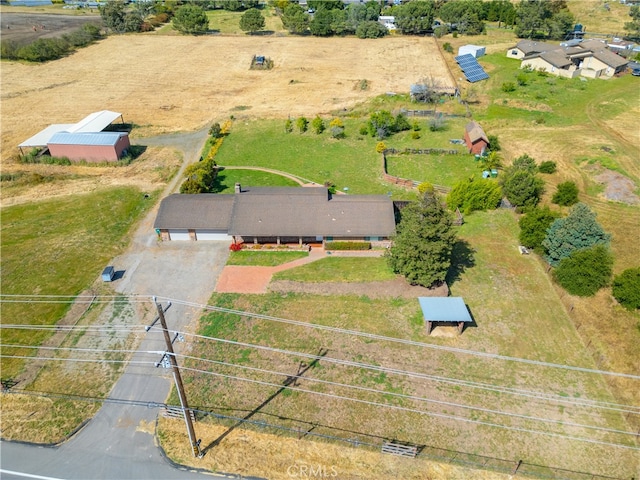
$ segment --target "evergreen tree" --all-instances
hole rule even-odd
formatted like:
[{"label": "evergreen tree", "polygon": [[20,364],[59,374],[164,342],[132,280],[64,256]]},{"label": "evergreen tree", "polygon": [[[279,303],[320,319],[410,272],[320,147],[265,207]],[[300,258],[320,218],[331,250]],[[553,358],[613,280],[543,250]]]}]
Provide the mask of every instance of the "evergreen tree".
[{"label": "evergreen tree", "polygon": [[309,18],[302,7],[294,2],[285,7],[282,17],[283,26],[291,33],[296,34],[302,34],[306,32],[309,26]]},{"label": "evergreen tree", "polygon": [[583,296],[592,296],[600,289],[608,285],[612,274],[613,258],[609,250],[606,246],[599,244],[589,248],[573,251],[570,256],[561,260],[558,266],[553,273],[554,279],[568,292],[574,295]]},{"label": "evergreen tree", "polygon": [[208,18],[204,10],[200,6],[193,4],[185,4],[176,10],[173,20],[173,27],[180,32],[184,34],[190,34],[195,35],[207,33],[209,26]]},{"label": "evergreen tree", "polygon": [[552,203],[564,206],[569,206],[573,205],[578,202],[578,195],[579,191],[577,185],[573,182],[570,181],[561,183],[557,186],[557,190],[554,194],[552,198]]},{"label": "evergreen tree", "polygon": [[512,165],[505,170],[504,174],[500,179],[500,183],[505,197],[514,205],[520,207],[534,206],[537,205],[544,191],[544,181],[536,176],[537,167],[534,159],[526,154],[524,154],[513,161]]},{"label": "evergreen tree", "polygon": [[547,260],[552,266],[557,266],[561,260],[568,257],[576,250],[588,248],[597,244],[608,245],[610,241],[611,236],[605,232],[596,220],[596,216],[585,203],[578,203],[573,208],[567,217],[555,220],[547,232],[546,239],[541,243],[547,252]]},{"label": "evergreen tree", "polygon": [[528,211],[524,216],[520,218],[519,223],[520,230],[519,239],[520,245],[537,250],[542,250],[542,243],[545,239],[547,230],[555,220],[559,218],[559,214],[550,210],[546,205],[543,209],[535,208]]},{"label": "evergreen tree", "polygon": [[640,267],[625,270],[619,275],[614,278],[612,289],[612,294],[623,307],[630,310],[640,309]]},{"label": "evergreen tree", "polygon": [[265,19],[261,12],[258,9],[252,8],[249,9],[241,16],[239,24],[241,30],[246,31],[253,33],[263,29],[265,26]]},{"label": "evergreen tree", "polygon": [[407,205],[401,212],[401,219],[397,227],[397,232],[393,239],[393,244],[386,254],[389,264],[395,273],[402,274],[410,284],[428,287],[443,282],[451,263],[451,253],[456,239],[456,235],[452,227],[452,219],[433,191],[427,191],[421,200]]}]

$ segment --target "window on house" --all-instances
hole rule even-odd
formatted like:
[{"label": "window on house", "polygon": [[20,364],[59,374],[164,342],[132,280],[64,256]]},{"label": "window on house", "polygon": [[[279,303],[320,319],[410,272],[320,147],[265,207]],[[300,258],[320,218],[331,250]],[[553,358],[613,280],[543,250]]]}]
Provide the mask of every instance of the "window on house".
[{"label": "window on house", "polygon": [[513,55],[518,55],[518,51],[516,50],[512,50],[511,53]]}]

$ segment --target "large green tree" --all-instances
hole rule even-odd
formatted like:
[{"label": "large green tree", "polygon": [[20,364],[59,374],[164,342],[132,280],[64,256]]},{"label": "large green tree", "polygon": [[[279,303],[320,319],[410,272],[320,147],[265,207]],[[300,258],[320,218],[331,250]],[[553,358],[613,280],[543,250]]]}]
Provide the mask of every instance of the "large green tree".
[{"label": "large green tree", "polygon": [[253,8],[249,9],[241,16],[239,24],[240,28],[244,31],[253,33],[263,29],[265,26],[265,19],[261,12],[257,9]]},{"label": "large green tree", "polygon": [[516,25],[515,32],[518,37],[525,38],[551,38],[562,39],[570,31],[574,21],[573,15],[568,11],[564,0],[521,0],[516,9]]},{"label": "large green tree", "polygon": [[395,17],[395,26],[404,34],[423,34],[429,32],[432,28],[435,11],[435,6],[433,1],[414,1],[401,5],[393,7],[392,13]]},{"label": "large green tree", "polygon": [[623,307],[629,310],[633,310],[640,309],[640,267],[625,270],[614,278],[612,286],[612,293],[614,297]]},{"label": "large green tree", "polygon": [[132,32],[138,32],[143,22],[143,11],[139,9],[130,10],[122,0],[109,0],[106,4],[99,6],[100,14],[106,26],[112,31],[117,33]]},{"label": "large green tree", "polygon": [[598,244],[608,245],[611,238],[610,234],[606,233],[596,220],[596,215],[585,203],[578,203],[572,209],[567,217],[558,219],[552,223],[542,244],[547,252],[546,258],[551,265],[557,266],[561,260],[570,256],[574,251],[591,247]]},{"label": "large green tree", "polygon": [[636,41],[640,40],[640,6],[634,5],[636,6],[631,6],[629,13],[633,21],[624,23],[624,28],[628,33],[628,37]]},{"label": "large green tree", "polygon": [[309,28],[312,35],[319,36],[329,36],[334,33],[332,28],[333,16],[332,11],[321,7],[320,9],[316,11],[312,19],[309,23]]},{"label": "large green tree", "polygon": [[451,257],[453,246],[456,240],[456,234],[452,227],[452,219],[434,192],[427,191],[421,200],[411,203],[401,210],[401,218],[391,247],[386,253],[389,264],[395,273],[402,274],[410,284],[428,287],[443,282],[451,264]]},{"label": "large green tree", "polygon": [[570,256],[561,260],[558,266],[553,273],[554,279],[566,290],[573,295],[584,296],[592,296],[599,290],[608,285],[611,279],[613,262],[613,257],[609,250],[606,246],[599,244],[589,248],[573,251]]},{"label": "large green tree", "polygon": [[520,207],[528,207],[537,205],[544,191],[544,181],[536,175],[537,169],[535,160],[525,154],[514,160],[511,166],[506,169],[500,178],[500,182],[505,197],[514,205]]},{"label": "large green tree", "polygon": [[185,4],[176,10],[173,20],[173,27],[181,33],[195,35],[207,33],[209,26],[208,18],[204,10],[200,6],[193,4]]},{"label": "large green tree", "polygon": [[560,215],[546,207],[542,208],[534,208],[529,210],[525,215],[520,218],[519,223],[520,230],[519,237],[520,244],[524,246],[538,251],[542,250],[542,243],[546,237],[546,232],[551,225]]},{"label": "large green tree", "polygon": [[291,33],[296,34],[303,34],[309,29],[309,17],[300,5],[292,3],[285,7],[282,17],[283,26]]},{"label": "large green tree", "polygon": [[485,14],[485,8],[481,0],[457,0],[455,1],[449,1],[441,5],[437,13],[440,19],[447,23],[456,25],[459,32],[463,34],[475,35],[481,33],[484,29],[484,23],[481,21]]}]

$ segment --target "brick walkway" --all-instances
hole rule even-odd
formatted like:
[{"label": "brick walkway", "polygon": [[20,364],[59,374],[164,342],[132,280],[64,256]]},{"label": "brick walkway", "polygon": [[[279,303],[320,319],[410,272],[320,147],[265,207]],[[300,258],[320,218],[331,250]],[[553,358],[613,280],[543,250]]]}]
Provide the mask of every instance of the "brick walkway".
[{"label": "brick walkway", "polygon": [[271,280],[273,274],[285,270],[303,265],[326,257],[327,253],[320,248],[310,250],[309,256],[273,267],[259,266],[225,266],[218,280],[215,291],[219,293],[228,293],[261,294],[267,292],[267,287]]},{"label": "brick walkway", "polygon": [[308,256],[306,257],[273,267],[259,266],[225,266],[218,280],[215,291],[219,293],[229,293],[258,294],[267,293],[267,287],[271,281],[273,274],[285,270],[304,265],[329,256],[377,257],[383,255],[384,251],[380,250],[356,251],[341,251],[327,252],[320,248],[312,248]]}]

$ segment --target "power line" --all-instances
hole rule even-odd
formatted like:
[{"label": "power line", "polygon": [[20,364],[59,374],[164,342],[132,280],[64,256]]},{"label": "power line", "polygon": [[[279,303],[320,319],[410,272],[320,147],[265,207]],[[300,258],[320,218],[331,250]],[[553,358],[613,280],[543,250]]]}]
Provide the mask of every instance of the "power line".
[{"label": "power line", "polygon": [[[486,358],[517,362],[533,365],[604,375],[640,380],[640,375],[628,374],[568,365],[555,364],[553,363],[489,353],[431,344],[427,343],[347,329],[316,324],[294,320],[284,319],[278,317],[209,305],[200,304],[166,297],[156,296],[174,303],[208,310],[271,321],[283,323],[307,328],[311,328],[372,339],[409,345],[467,355],[478,356]],[[148,301],[153,296],[126,296],[127,299],[134,298],[136,302]],[[39,295],[15,295],[21,297],[48,298],[57,296]],[[33,303],[24,299],[23,303]],[[89,299],[95,296],[84,296]],[[117,296],[108,298],[123,298]]]},{"label": "power line", "polygon": [[287,373],[214,360],[207,359],[186,355],[176,354],[176,356],[193,360],[233,367],[270,374],[288,377],[296,377],[296,379],[363,391],[392,396],[400,398],[414,400],[460,408],[523,419],[556,424],[566,426],[598,430],[612,433],[637,436],[636,432],[630,432],[626,431],[562,421],[507,412],[468,405],[460,404],[411,395],[378,390],[371,388],[318,379],[306,376],[300,377]]},{"label": "power line", "polygon": [[[440,381],[427,374],[408,371],[346,360],[337,359],[333,357],[325,356],[321,358],[325,362],[388,373],[402,375],[416,378]],[[183,332],[182,335],[203,338],[229,344],[295,356],[306,358],[314,360],[320,358],[316,355],[253,344],[231,340]],[[622,405],[626,408],[631,408],[631,410],[622,410],[605,406],[594,405],[573,400],[562,397],[552,399],[571,404],[579,404],[585,406],[594,406],[598,408],[608,409],[628,413],[640,413],[640,407],[635,411],[636,407],[632,406]],[[527,395],[516,393],[513,394],[545,399],[549,400],[548,396]],[[489,390],[497,391],[501,393],[513,393],[511,392],[505,392],[499,389],[494,389],[471,386],[474,388],[483,388]],[[457,382],[449,382],[454,384]]]},{"label": "power line", "polygon": [[[499,428],[525,433],[531,433],[584,442],[633,450],[640,450],[639,447],[613,443],[579,437],[570,436],[552,432],[546,432],[518,427],[511,427],[498,424],[449,415],[431,412],[393,405],[384,404],[376,402],[322,392],[318,392],[297,387],[288,386],[285,388],[295,391],[333,398],[341,400],[346,400],[366,404],[373,406],[409,412],[436,417],[450,419],[464,422]],[[282,385],[269,382],[213,372],[193,368],[181,367],[185,370],[211,375],[273,387],[282,388]]]},{"label": "power line", "polygon": [[[636,414],[640,413],[640,407],[619,404],[612,402],[603,402],[584,398],[578,399],[572,399],[556,395],[479,382],[464,380],[421,373],[406,371],[344,360],[334,359],[330,357],[324,357],[325,361],[361,368],[403,375],[455,385],[536,399],[548,400],[568,404],[603,409],[625,413],[631,413]],[[77,329],[87,332],[127,332],[142,327],[139,325],[128,327],[77,326],[35,325],[6,325],[0,325],[0,328],[35,330],[64,330],[69,331]],[[181,332],[182,334],[215,341],[271,351],[288,355],[292,355],[315,359],[316,356],[304,353],[279,349],[258,345]],[[150,331],[162,332],[161,328],[155,327]]]},{"label": "power line", "polygon": [[591,373],[640,380],[640,375],[621,373],[575,366],[558,364],[521,358],[444,346],[409,340],[352,330],[310,323],[243,311],[208,305],[204,305],[175,299],[167,297],[159,297],[178,304],[242,316],[283,323],[303,327],[362,337],[376,340],[385,341],[461,354],[477,356],[486,358],[516,362],[552,368],[564,369],[586,373]]},{"label": "power line", "polygon": [[88,363],[125,363],[129,364],[150,365],[155,365],[154,362],[148,361],[124,360],[100,359],[86,359],[58,357],[29,356],[13,355],[0,355],[0,358],[9,358],[24,359],[39,360],[62,361],[66,361]]}]

